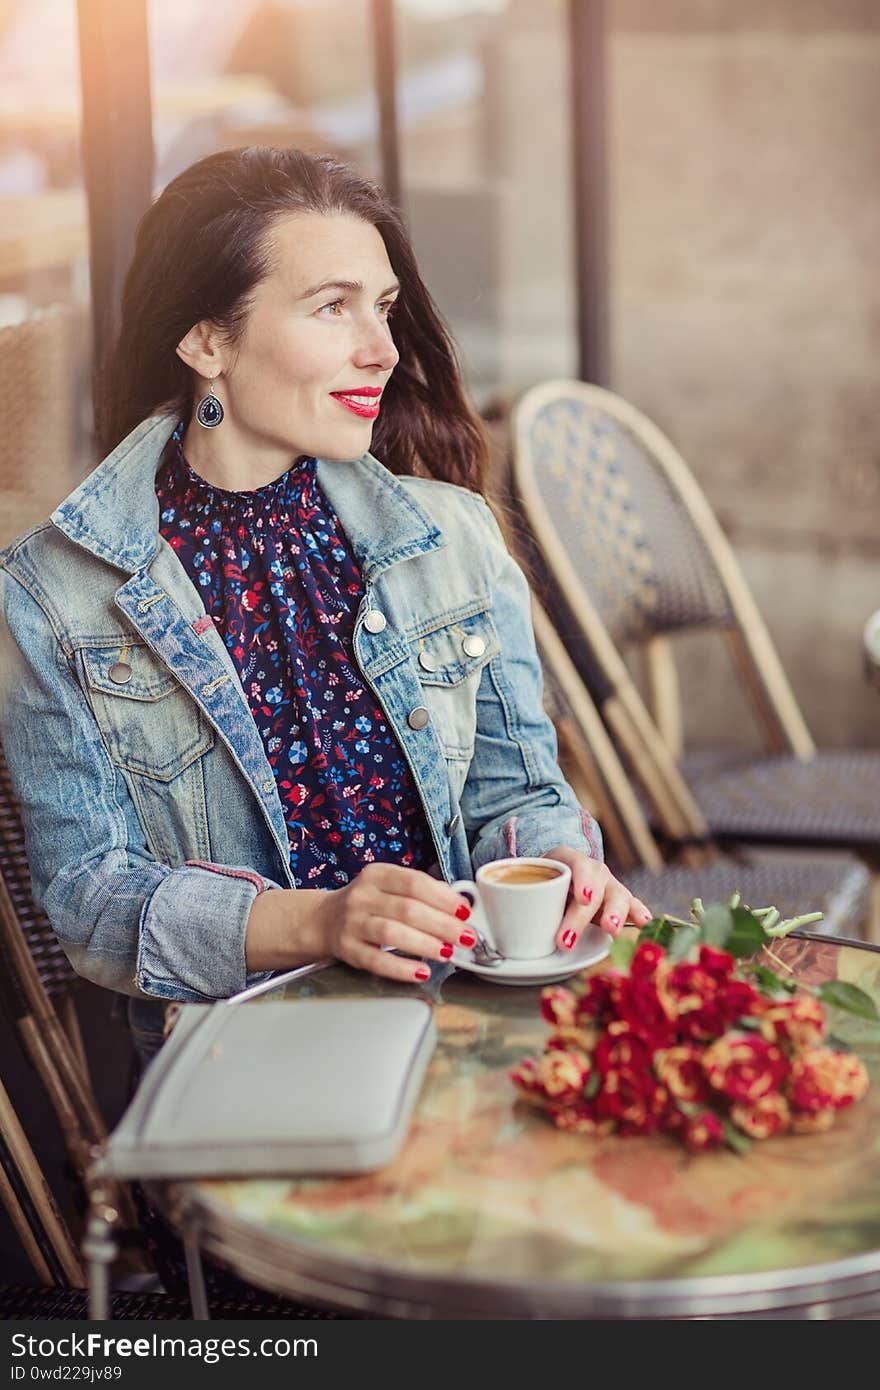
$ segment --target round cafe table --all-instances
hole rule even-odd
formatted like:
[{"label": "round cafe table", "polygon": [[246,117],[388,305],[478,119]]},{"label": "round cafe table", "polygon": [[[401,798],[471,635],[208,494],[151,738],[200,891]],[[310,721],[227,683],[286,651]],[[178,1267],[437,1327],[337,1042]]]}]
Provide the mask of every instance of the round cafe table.
[{"label": "round cafe table", "polygon": [[[407,1139],[396,1160],[378,1172],[345,1178],[177,1182],[157,1192],[173,1224],[204,1252],[218,1257],[251,1282],[287,1296],[387,1318],[869,1318],[880,1315],[880,1027],[847,1017],[845,1043],[863,1057],[874,1082],[863,1101],[839,1114],[829,1133],[756,1142],[745,1156],[727,1150],[691,1155],[669,1138],[585,1137],[561,1133],[518,1096],[507,1076],[514,1061],[542,1050],[547,1027],[539,1014],[539,988],[498,986],[459,970],[432,987],[438,1040]],[[880,993],[880,948],[823,937],[790,937],[774,948],[801,982],[814,984],[836,977]],[[411,995],[411,987],[396,986],[336,964],[304,973],[254,998],[249,1008],[269,999]]]}]

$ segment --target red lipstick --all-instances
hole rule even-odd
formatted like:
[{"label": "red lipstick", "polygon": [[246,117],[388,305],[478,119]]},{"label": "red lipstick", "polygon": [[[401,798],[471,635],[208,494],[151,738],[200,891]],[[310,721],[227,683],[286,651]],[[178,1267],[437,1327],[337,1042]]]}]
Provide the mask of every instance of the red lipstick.
[{"label": "red lipstick", "polygon": [[359,387],[346,391],[331,392],[332,397],[352,412],[362,418],[371,419],[377,418],[380,408],[379,399],[382,393],[382,387]]}]

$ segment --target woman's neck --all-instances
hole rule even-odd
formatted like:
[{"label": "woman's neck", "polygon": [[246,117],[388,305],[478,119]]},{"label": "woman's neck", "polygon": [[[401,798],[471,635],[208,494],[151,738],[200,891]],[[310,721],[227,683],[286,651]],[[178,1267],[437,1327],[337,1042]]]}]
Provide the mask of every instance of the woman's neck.
[{"label": "woman's neck", "polygon": [[181,446],[187,462],[198,476],[215,487],[230,491],[253,491],[281,477],[300,456],[272,441],[256,439],[249,433],[245,438],[228,415],[221,425],[211,430],[206,430],[193,419],[183,435]]}]

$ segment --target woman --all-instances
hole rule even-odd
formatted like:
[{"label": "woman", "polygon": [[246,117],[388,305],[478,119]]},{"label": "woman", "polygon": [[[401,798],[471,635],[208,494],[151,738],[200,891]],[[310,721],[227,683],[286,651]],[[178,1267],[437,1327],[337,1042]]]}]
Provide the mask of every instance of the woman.
[{"label": "woman", "polygon": [[650,914],[603,866],[598,828],[578,806],[556,763],[554,732],[544,713],[525,584],[481,495],[487,448],[464,396],[451,345],[419,274],[400,218],[378,188],[330,158],[258,147],[214,154],[176,177],[143,218],[125,288],[119,336],[98,396],[98,427],[108,456],[44,523],[14,543],[3,556],[5,678],[1,732],[24,812],[35,891],[78,972],[135,1000],[131,1017],[145,1052],[158,1045],[157,1001],[224,998],[271,971],[329,955],[395,980],[422,982],[458,943],[473,944],[466,900],[447,886],[489,860],[514,853],[551,856],[572,866],[572,894],[557,942],[569,949],[592,920],[611,933]]}]

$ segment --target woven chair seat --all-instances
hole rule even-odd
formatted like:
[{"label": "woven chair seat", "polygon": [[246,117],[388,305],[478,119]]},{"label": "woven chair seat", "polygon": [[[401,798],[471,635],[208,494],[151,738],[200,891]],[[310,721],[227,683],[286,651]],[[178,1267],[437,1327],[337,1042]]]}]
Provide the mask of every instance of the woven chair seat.
[{"label": "woven chair seat", "polygon": [[[87,1296],[85,1290],[0,1285],[0,1320],[71,1320],[88,1319]],[[297,1320],[359,1318],[358,1314],[345,1314],[294,1303],[280,1297],[255,1291],[252,1296],[245,1293],[239,1298],[210,1303],[212,1319]],[[183,1321],[193,1320],[189,1297],[161,1293],[117,1292],[110,1296],[112,1320]]]},{"label": "woven chair seat", "polygon": [[828,751],[806,761],[789,756],[764,756],[736,762],[733,766],[712,768],[705,757],[685,761],[682,771],[714,835],[798,842],[812,841],[831,845],[880,844],[880,751]]},{"label": "woven chair seat", "polygon": [[727,856],[701,868],[667,867],[658,871],[643,869],[627,870],[623,877],[628,888],[656,914],[665,913],[687,919],[693,897],[698,896],[706,903],[728,900],[733,893],[739,891],[745,904],[755,907],[776,906],[784,919],[822,910],[825,918],[814,926],[818,933],[858,938],[869,908],[870,874],[866,866],[852,855],[826,851],[812,853],[751,849],[740,857]]}]

